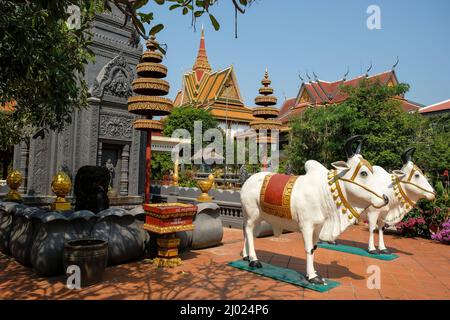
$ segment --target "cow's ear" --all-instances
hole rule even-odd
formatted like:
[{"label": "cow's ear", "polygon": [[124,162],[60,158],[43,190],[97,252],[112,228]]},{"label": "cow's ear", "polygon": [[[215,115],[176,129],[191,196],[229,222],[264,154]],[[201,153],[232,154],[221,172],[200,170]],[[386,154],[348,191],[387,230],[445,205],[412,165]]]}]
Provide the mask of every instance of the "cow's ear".
[{"label": "cow's ear", "polygon": [[393,170],[392,172],[398,179],[402,179],[406,174],[404,171],[400,170]]},{"label": "cow's ear", "polygon": [[331,164],[334,168],[340,171],[345,171],[350,169],[350,168],[347,163],[348,162],[342,161],[336,161]]}]

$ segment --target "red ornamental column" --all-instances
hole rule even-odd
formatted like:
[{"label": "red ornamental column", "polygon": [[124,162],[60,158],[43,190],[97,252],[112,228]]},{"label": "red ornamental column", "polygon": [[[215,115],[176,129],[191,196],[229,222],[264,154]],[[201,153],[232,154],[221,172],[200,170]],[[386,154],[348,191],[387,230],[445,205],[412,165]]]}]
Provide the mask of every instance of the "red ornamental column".
[{"label": "red ornamental column", "polygon": [[146,152],[146,170],[145,191],[145,203],[150,203],[151,197],[151,145],[152,137],[151,139],[152,131],[150,130],[147,131]]},{"label": "red ornamental column", "polygon": [[152,132],[159,132],[163,130],[163,126],[161,122],[157,120],[152,120],[153,116],[162,116],[170,114],[173,107],[173,103],[169,98],[161,97],[168,94],[170,86],[166,80],[162,80],[167,76],[167,68],[161,63],[164,55],[158,50],[159,46],[153,34],[146,43],[147,50],[143,54],[141,61],[136,68],[138,77],[132,82],[133,92],[136,94],[128,99],[128,112],[143,116],[141,119],[137,119],[134,123],[135,130],[142,130],[147,132],[146,152],[145,189],[145,203],[150,203],[151,199],[151,150]]}]

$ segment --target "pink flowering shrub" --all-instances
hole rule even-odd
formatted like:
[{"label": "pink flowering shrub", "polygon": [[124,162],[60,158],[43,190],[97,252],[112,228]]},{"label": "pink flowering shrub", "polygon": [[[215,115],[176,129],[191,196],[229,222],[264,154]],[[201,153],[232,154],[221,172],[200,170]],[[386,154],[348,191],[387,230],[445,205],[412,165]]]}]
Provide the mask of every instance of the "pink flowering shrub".
[{"label": "pink flowering shrub", "polygon": [[424,212],[419,209],[414,209],[407,215],[406,215],[404,219],[396,225],[397,230],[401,233],[406,237],[414,237],[416,236],[429,237],[430,233],[428,225],[424,216]]},{"label": "pink flowering shrub", "polygon": [[434,234],[430,237],[434,240],[440,241],[446,243],[450,243],[450,219],[448,219],[443,223],[442,224],[440,230],[435,234]]},{"label": "pink flowering shrub", "polygon": [[405,237],[414,237],[418,236],[427,238],[431,238],[434,234],[438,226],[445,220],[448,213],[448,208],[438,206],[435,202],[431,202],[426,200],[423,200],[418,203],[417,207],[409,212],[403,219],[403,220],[396,225],[397,230]]}]

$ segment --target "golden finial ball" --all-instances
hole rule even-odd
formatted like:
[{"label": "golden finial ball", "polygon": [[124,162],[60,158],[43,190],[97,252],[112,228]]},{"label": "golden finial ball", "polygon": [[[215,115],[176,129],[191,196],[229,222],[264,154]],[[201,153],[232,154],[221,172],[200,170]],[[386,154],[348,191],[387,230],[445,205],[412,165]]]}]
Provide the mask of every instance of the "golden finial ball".
[{"label": "golden finial ball", "polygon": [[23,178],[21,172],[17,170],[14,170],[10,172],[7,177],[7,184],[9,188],[13,190],[17,190],[19,188],[23,181]]},{"label": "golden finial ball", "polygon": [[59,197],[63,197],[71,191],[72,185],[70,177],[65,173],[63,172],[58,172],[54,177],[51,184],[52,189],[55,194]]}]

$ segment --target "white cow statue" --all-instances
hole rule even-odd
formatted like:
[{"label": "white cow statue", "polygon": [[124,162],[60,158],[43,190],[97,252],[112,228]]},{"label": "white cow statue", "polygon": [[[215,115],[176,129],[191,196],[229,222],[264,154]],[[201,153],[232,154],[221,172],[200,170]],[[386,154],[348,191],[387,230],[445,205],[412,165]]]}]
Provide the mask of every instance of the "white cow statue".
[{"label": "white cow statue", "polygon": [[[362,214],[362,218],[367,219],[369,226],[370,235],[369,237],[368,252],[372,254],[389,254],[390,252],[386,247],[384,242],[383,233],[386,226],[393,226],[400,222],[408,212],[412,210],[418,200],[425,198],[432,201],[435,197],[435,192],[420,169],[410,160],[416,148],[409,148],[402,154],[403,166],[401,170],[393,170],[391,175],[382,168],[378,166],[374,166],[375,179],[377,179],[379,184],[387,186],[384,192],[389,197],[389,205],[382,208],[369,208]],[[379,231],[379,251],[375,249],[374,240],[374,232],[377,227]]]},{"label": "white cow statue", "polygon": [[[318,275],[314,267],[314,254],[320,234],[323,240],[333,241],[349,226],[353,224],[361,212],[370,206],[374,206],[380,208],[388,204],[388,198],[383,193],[384,188],[374,179],[372,165],[360,155],[362,136],[355,136],[348,139],[345,145],[345,149],[348,160],[334,162],[332,171],[327,169],[317,161],[310,160],[305,163],[306,174],[301,176],[291,176],[262,172],[252,175],[243,185],[241,191],[241,200],[244,219],[244,232],[245,242],[242,254],[245,260],[249,261],[249,267],[261,268],[262,264],[258,261],[255,250],[253,232],[255,226],[264,220],[272,225],[275,236],[279,236],[283,230],[287,230],[302,233],[307,260],[306,271],[306,277],[313,284],[326,284],[325,279]],[[352,143],[359,142],[356,152],[352,152]]]}]

